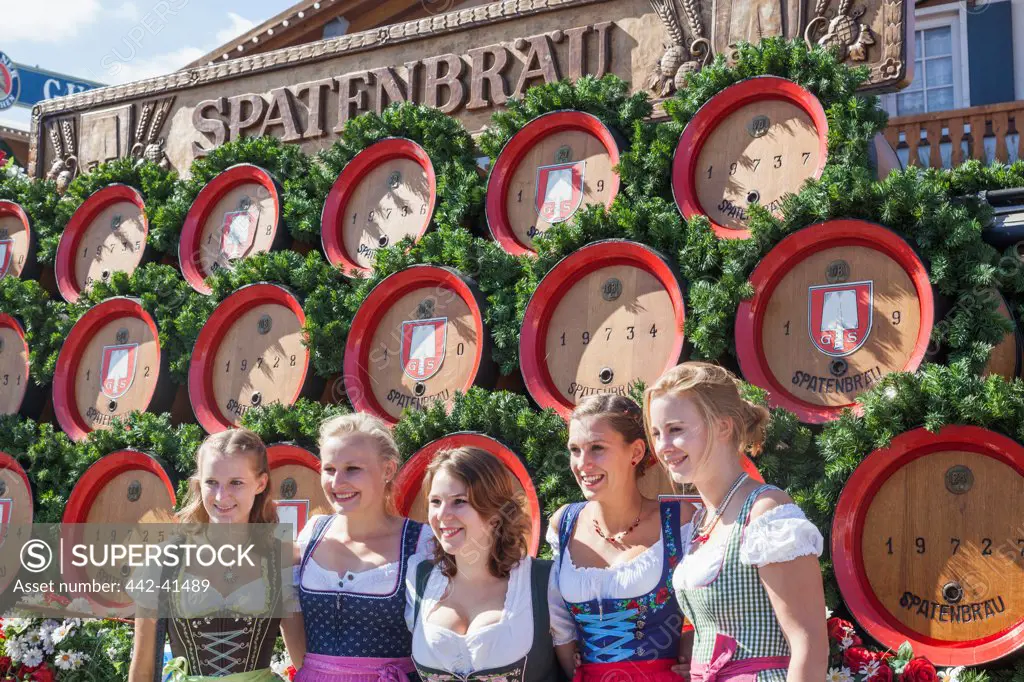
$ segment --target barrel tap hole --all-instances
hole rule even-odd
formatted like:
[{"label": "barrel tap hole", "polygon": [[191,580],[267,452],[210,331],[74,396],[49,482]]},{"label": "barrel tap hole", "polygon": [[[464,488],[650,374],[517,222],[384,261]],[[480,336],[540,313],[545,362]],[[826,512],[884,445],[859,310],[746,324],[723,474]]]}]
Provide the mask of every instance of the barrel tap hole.
[{"label": "barrel tap hole", "polygon": [[262,401],[262,397],[260,392],[256,392],[252,394],[250,401],[253,406],[259,406]]},{"label": "barrel tap hole", "polygon": [[846,360],[841,358],[838,358],[831,361],[829,365],[830,373],[836,377],[842,377],[848,372],[848,364]]},{"label": "barrel tap hole", "polygon": [[950,604],[955,604],[961,601],[964,595],[963,589],[957,582],[950,582],[943,586],[942,591],[943,598]]},{"label": "barrel tap hole", "polygon": [[110,274],[111,274],[109,270],[103,270],[101,274],[102,279],[106,280],[110,278]]},{"label": "barrel tap hole", "polygon": [[388,235],[384,234],[378,238],[378,243],[381,248],[386,248],[389,244],[389,239]]},{"label": "barrel tap hole", "polygon": [[426,388],[425,384],[421,382],[417,382],[414,386],[413,390],[414,394],[418,397],[422,396],[426,392]]},{"label": "barrel tap hole", "polygon": [[614,377],[614,373],[612,369],[608,368],[603,368],[599,373],[599,379],[601,383],[606,385],[611,383]]},{"label": "barrel tap hole", "polygon": [[751,190],[747,195],[746,199],[748,204],[752,204],[760,201],[760,193],[756,190]]},{"label": "barrel tap hole", "polygon": [[109,400],[107,407],[108,411],[112,413],[116,412],[118,405],[117,401],[115,400],[111,400],[110,402]]}]

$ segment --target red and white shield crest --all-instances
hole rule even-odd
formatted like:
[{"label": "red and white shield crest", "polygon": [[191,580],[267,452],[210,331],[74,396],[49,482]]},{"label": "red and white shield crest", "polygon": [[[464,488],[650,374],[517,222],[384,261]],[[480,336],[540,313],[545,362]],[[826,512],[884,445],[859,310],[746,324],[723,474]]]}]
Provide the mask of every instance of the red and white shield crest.
[{"label": "red and white shield crest", "polygon": [[404,373],[415,381],[423,381],[431,377],[441,368],[445,356],[447,317],[402,322],[402,333],[401,360]]},{"label": "red and white shield crest", "polygon": [[6,275],[13,259],[13,250],[14,246],[12,237],[7,239],[0,239],[0,278]]},{"label": "red and white shield crest", "polygon": [[126,393],[132,385],[136,374],[138,350],[139,344],[122,344],[124,345],[104,346],[101,361],[101,390],[103,395],[113,400],[118,399]]},{"label": "red and white shield crest", "polygon": [[2,498],[0,501],[0,547],[4,544],[12,516],[13,508],[13,500],[9,498]]},{"label": "red and white shield crest", "polygon": [[861,281],[808,287],[808,305],[809,335],[816,348],[826,355],[837,357],[849,355],[859,349],[866,341],[872,328],[873,308],[873,281]]},{"label": "red and white shield crest", "polygon": [[536,193],[536,208],[540,217],[549,223],[556,224],[568,220],[581,205],[583,197],[585,159],[580,161],[544,166],[537,168]]},{"label": "red and white shield crest", "polygon": [[221,254],[228,259],[237,259],[243,257],[253,245],[257,230],[258,214],[250,210],[239,210],[226,213],[222,224],[221,243]]},{"label": "red and white shield crest", "polygon": [[303,529],[308,519],[309,515],[310,501],[302,499],[298,500],[294,499],[288,499],[286,500],[279,500],[276,502],[278,514],[278,523],[283,524],[291,524],[293,528],[293,540],[296,539]]}]

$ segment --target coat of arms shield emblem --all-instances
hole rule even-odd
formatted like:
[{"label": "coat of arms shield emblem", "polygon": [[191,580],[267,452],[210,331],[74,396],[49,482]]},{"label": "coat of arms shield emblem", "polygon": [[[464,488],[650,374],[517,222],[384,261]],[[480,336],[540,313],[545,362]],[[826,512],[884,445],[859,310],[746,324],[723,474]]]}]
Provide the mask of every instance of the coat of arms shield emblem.
[{"label": "coat of arms shield emblem", "polygon": [[236,259],[244,257],[255,241],[259,214],[250,209],[232,211],[225,214],[221,230],[221,253],[224,258],[231,259]]},{"label": "coat of arms shield emblem", "polygon": [[808,288],[808,332],[814,346],[824,354],[835,357],[848,356],[863,346],[871,332],[873,315],[873,281],[855,282],[813,286]]},{"label": "coat of arms shield emblem", "polygon": [[568,220],[580,207],[583,197],[585,160],[542,166],[537,169],[536,194],[536,209],[541,218],[552,225]]},{"label": "coat of arms shield emblem", "polygon": [[13,238],[9,238],[5,239],[0,239],[0,278],[4,277],[8,272],[10,265],[13,260]]},{"label": "coat of arms shield emblem", "polygon": [[139,343],[108,346],[104,346],[101,361],[101,391],[103,395],[112,400],[118,399],[128,391],[132,385],[136,374]]},{"label": "coat of arms shield emblem", "polygon": [[405,375],[416,381],[424,381],[438,372],[445,358],[447,317],[408,321],[403,321],[402,328],[401,362]]}]

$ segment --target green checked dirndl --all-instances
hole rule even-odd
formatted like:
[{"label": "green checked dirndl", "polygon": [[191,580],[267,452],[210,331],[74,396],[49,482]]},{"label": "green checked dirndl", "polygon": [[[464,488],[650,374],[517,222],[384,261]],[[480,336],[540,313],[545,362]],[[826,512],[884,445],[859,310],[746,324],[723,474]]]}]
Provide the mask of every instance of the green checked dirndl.
[{"label": "green checked dirndl", "polygon": [[[717,576],[706,586],[688,589],[682,587],[682,581],[675,581],[676,597],[685,615],[694,626],[695,634],[692,663],[710,663],[715,651],[716,638],[721,634],[736,640],[736,650],[732,657],[733,661],[769,657],[789,657],[790,649],[776,617],[768,595],[760,580],[757,567],[740,561],[740,550],[752,507],[759,495],[775,487],[765,485],[757,488],[747,497],[727,540],[725,556]],[[788,671],[784,668],[757,672],[757,682],[785,682]],[[676,570],[685,570],[684,563]]]}]

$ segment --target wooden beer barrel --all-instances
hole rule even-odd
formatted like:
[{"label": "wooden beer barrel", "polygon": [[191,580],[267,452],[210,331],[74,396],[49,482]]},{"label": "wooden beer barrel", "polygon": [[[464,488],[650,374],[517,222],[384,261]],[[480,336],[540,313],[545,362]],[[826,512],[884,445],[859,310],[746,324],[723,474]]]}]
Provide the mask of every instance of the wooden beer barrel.
[{"label": "wooden beer barrel", "polygon": [[882,132],[878,132],[869,144],[868,149],[869,162],[874,170],[879,181],[886,179],[891,172],[904,170],[903,165],[895,151]]},{"label": "wooden beer barrel", "polygon": [[1000,343],[994,347],[982,375],[997,374],[1009,380],[1022,376],[1022,354],[1024,354],[1024,342],[1015,318],[1010,309],[1004,297],[998,291],[992,290],[987,294],[997,297],[999,314],[1008,319],[1013,325],[1012,331],[1008,333]]},{"label": "wooden beer barrel", "polygon": [[203,187],[190,208],[183,225],[179,242],[178,257],[182,275],[195,290],[204,294],[212,293],[204,280],[219,268],[225,267],[232,261],[259,253],[285,248],[291,239],[281,224],[281,193],[278,183],[266,170],[251,164],[239,164],[224,170]]},{"label": "wooden beer barrel", "polygon": [[26,473],[13,456],[0,450],[0,567],[6,570],[0,571],[0,593],[4,593],[6,589],[16,578],[20,569],[20,550],[31,534],[31,525],[33,521],[33,496],[31,486]]},{"label": "wooden beer barrel", "polygon": [[566,418],[581,398],[598,393],[627,394],[630,384],[638,378],[649,384],[678,362],[684,346],[685,307],[682,289],[673,269],[661,255],[643,244],[621,240],[606,240],[582,247],[559,262],[541,281],[527,305],[520,340],[520,366],[528,392],[542,408],[552,407]]},{"label": "wooden beer barrel", "polygon": [[38,279],[40,267],[37,258],[37,238],[31,227],[28,215],[19,204],[8,201],[0,201],[0,278],[7,276],[28,279]]},{"label": "wooden beer barrel", "polygon": [[0,415],[20,414],[34,419],[39,416],[45,402],[46,392],[32,381],[30,374],[30,350],[26,341],[24,329],[17,319],[5,313],[0,313]]},{"label": "wooden beer barrel", "polygon": [[277,504],[279,523],[292,523],[296,538],[310,517],[320,514],[332,514],[333,510],[322,488],[320,481],[320,460],[312,453],[292,443],[277,443],[269,446],[267,450],[270,470],[270,485],[273,497]]},{"label": "wooden beer barrel", "polygon": [[916,653],[941,666],[977,665],[1001,658],[1024,647],[1024,539],[1020,523],[1024,515],[1024,446],[1000,434],[973,426],[947,426],[934,435],[922,428],[895,437],[889,447],[871,453],[854,471],[838,500],[831,537],[835,573],[842,595],[851,613],[870,636],[894,650],[908,640]]},{"label": "wooden beer barrel", "polygon": [[81,293],[95,281],[108,281],[114,272],[132,272],[155,256],[148,244],[148,221],[142,196],[135,188],[121,184],[112,184],[94,193],[78,208],[65,228],[57,248],[55,264],[55,274],[59,292],[66,301],[75,303]]},{"label": "wooden beer barrel", "polygon": [[926,268],[909,244],[886,228],[863,221],[841,219],[814,225],[788,236],[764,257],[750,276],[755,296],[740,303],[735,329],[735,341],[740,368],[747,381],[768,390],[771,406],[787,408],[806,423],[821,423],[837,417],[843,408],[854,407],[858,395],[871,387],[892,371],[915,371],[925,357],[935,317],[935,299]]},{"label": "wooden beer barrel", "polygon": [[131,411],[164,412],[173,402],[175,391],[170,381],[167,356],[161,350],[156,322],[135,298],[117,297],[105,301],[88,310],[73,326],[59,353],[53,380],[54,413],[62,429],[74,440],[83,440],[91,430],[109,428],[114,418],[126,418]]},{"label": "wooden beer barrel", "polygon": [[322,381],[310,370],[310,352],[303,344],[304,311],[296,296],[284,287],[275,284],[258,283],[242,287],[220,303],[201,330],[193,351],[188,373],[188,391],[195,417],[207,432],[214,433],[240,425],[242,415],[253,406],[276,403],[291,405],[301,397],[317,397],[322,389]]},{"label": "wooden beer barrel", "polygon": [[436,177],[432,161],[426,151],[414,141],[403,138],[388,138],[377,142],[357,154],[342,170],[327,196],[322,214],[322,246],[328,260],[346,273],[367,274],[372,268],[375,253],[378,249],[392,246],[408,236],[417,242],[428,229],[433,219],[437,201]]},{"label": "wooden beer barrel", "polygon": [[507,251],[516,255],[534,253],[533,238],[558,223],[567,221],[583,206],[593,204],[611,205],[620,188],[620,178],[613,169],[619,162],[622,143],[619,135],[603,124],[596,116],[580,111],[556,111],[537,117],[512,136],[504,146],[490,169],[487,185],[485,212],[491,236]]},{"label": "wooden beer barrel", "polygon": [[452,403],[456,391],[465,391],[475,385],[489,387],[494,381],[496,368],[491,356],[491,336],[483,321],[483,299],[474,282],[452,269],[426,265],[416,265],[387,277],[371,291],[356,313],[347,340],[344,358],[345,390],[354,409],[372,413],[394,424],[405,408],[422,409],[434,402]]},{"label": "wooden beer barrel", "polygon": [[462,447],[475,447],[486,451],[498,458],[518,479],[526,496],[528,509],[532,522],[528,544],[531,556],[537,556],[541,538],[541,509],[536,490],[528,470],[519,455],[497,440],[482,433],[470,432],[458,432],[435,440],[422,447],[402,466],[394,481],[394,499],[398,514],[422,522],[427,522],[427,490],[423,490],[422,486],[428,465],[440,451]]},{"label": "wooden beer barrel", "polygon": [[[62,520],[64,524],[115,524],[125,527],[123,534],[119,528],[116,540],[128,542],[127,528],[142,523],[173,523],[176,499],[173,485],[164,468],[151,455],[135,450],[126,449],[112,452],[93,463],[75,485],[68,499]],[[103,567],[74,568],[69,562],[64,562],[69,575],[67,582],[72,584],[96,580],[108,583],[119,583],[123,589],[106,593],[88,593],[77,595],[87,599],[96,615],[131,616],[135,604],[123,588],[126,581],[133,576],[132,568],[125,564],[119,568]],[[68,545],[77,542],[87,543],[90,539],[84,532],[85,527],[73,527],[62,531],[66,552]],[[155,544],[155,539],[149,539],[149,544]]]},{"label": "wooden beer barrel", "polygon": [[706,214],[715,233],[722,238],[749,238],[747,207],[755,201],[778,216],[784,195],[797,192],[808,179],[820,177],[827,158],[828,124],[823,107],[814,95],[795,83],[775,76],[759,76],[742,81],[725,89],[702,106],[683,130],[674,154],[672,170],[672,190],[677,206],[686,219]]}]

